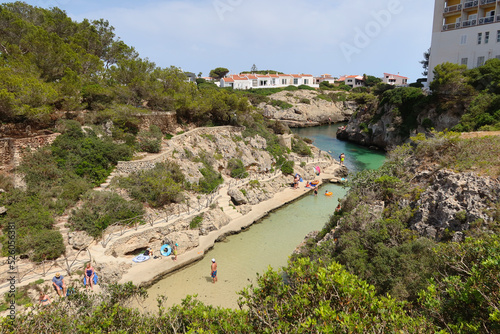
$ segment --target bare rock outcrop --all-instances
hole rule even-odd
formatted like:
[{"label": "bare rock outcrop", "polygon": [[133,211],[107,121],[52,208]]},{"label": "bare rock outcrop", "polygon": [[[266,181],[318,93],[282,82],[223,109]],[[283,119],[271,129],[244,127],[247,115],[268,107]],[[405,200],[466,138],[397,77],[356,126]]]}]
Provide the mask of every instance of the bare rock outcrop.
[{"label": "bare rock outcrop", "polygon": [[200,235],[208,235],[212,231],[218,230],[222,227],[226,225],[230,222],[230,218],[219,208],[208,211],[203,214],[203,220],[199,227]]},{"label": "bare rock outcrop", "polygon": [[262,103],[257,106],[262,109],[265,117],[272,119],[279,120],[291,127],[306,127],[329,123],[335,123],[347,121],[356,109],[357,104],[353,102],[333,102],[324,99],[324,96],[319,97],[321,93],[311,90],[299,90],[295,91],[284,91],[270,95],[269,97],[274,100],[284,101],[293,107],[283,109],[269,104]]},{"label": "bare rock outcrop", "polygon": [[94,238],[89,235],[84,231],[77,231],[73,232],[68,233],[68,242],[73,248],[77,250],[81,250],[87,248],[94,240]]},{"label": "bare rock outcrop", "polygon": [[[419,200],[413,206],[417,209],[410,223],[412,228],[418,231],[420,235],[435,239],[447,238],[459,232],[455,239],[463,237],[463,231],[468,230],[471,224],[482,223],[485,229],[494,219],[486,213],[492,209],[489,203],[496,203],[500,195],[500,183],[496,180],[479,176],[473,173],[457,173],[446,170],[440,170],[431,175],[431,184],[421,195]],[[427,172],[422,172],[427,176]]]}]

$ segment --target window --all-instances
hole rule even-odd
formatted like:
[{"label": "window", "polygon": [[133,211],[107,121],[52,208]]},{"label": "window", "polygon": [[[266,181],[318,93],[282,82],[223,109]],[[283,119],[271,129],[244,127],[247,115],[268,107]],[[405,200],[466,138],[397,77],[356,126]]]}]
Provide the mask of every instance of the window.
[{"label": "window", "polygon": [[489,40],[490,32],[485,32],[484,44],[488,44]]},{"label": "window", "polygon": [[282,85],[286,85],[287,83],[287,79],[282,79],[282,83],[281,81]]},{"label": "window", "polygon": [[258,81],[255,79],[252,80],[252,85],[253,87],[257,87],[258,85]]},{"label": "window", "polygon": [[466,44],[467,40],[467,35],[462,35],[461,38],[460,44],[462,45]]},{"label": "window", "polygon": [[500,55],[496,55],[496,57],[494,58],[500,59]]},{"label": "window", "polygon": [[500,42],[500,30],[497,30],[497,43]]},{"label": "window", "polygon": [[296,85],[298,85],[298,79],[296,78],[293,79],[293,84]]},{"label": "window", "polygon": [[461,58],[461,65],[466,65],[467,67],[468,62],[468,58]]},{"label": "window", "polygon": [[309,80],[308,79],[304,79],[304,83],[306,86],[309,82]]},{"label": "window", "polygon": [[477,67],[482,66],[484,63],[485,58],[483,55],[482,57],[478,57],[477,60]]},{"label": "window", "polygon": [[481,44],[482,37],[482,33],[478,33],[477,42],[478,45]]}]

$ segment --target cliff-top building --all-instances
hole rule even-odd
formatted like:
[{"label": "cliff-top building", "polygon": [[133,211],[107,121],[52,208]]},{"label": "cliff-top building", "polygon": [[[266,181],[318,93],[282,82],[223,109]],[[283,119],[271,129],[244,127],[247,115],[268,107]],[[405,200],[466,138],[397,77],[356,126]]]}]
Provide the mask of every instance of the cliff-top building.
[{"label": "cliff-top building", "polygon": [[474,68],[482,65],[491,58],[500,58],[500,0],[436,0],[435,5],[431,48],[430,52],[428,82],[432,81],[434,67],[441,63],[448,62],[465,65],[469,68]]}]

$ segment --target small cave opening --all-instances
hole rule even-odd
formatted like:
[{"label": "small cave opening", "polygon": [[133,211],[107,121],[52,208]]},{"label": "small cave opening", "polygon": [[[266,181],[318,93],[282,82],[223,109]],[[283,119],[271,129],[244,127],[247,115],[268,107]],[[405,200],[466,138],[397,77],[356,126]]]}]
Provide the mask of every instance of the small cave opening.
[{"label": "small cave opening", "polygon": [[125,255],[131,255],[136,256],[134,255],[144,254],[144,253],[147,249],[149,247],[139,247],[141,248],[137,248],[124,254]]}]

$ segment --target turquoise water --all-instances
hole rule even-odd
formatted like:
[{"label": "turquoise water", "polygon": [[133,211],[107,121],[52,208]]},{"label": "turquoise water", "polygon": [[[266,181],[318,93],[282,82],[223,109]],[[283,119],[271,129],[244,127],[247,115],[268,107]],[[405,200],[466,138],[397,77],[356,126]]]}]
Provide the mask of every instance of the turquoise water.
[{"label": "turquoise water", "polygon": [[[148,289],[149,296],[143,306],[150,311],[156,308],[156,296],[163,295],[168,297],[166,306],[178,304],[188,295],[198,294],[197,298],[207,304],[237,309],[238,292],[251,283],[255,283],[257,275],[266,271],[268,267],[278,269],[286,265],[289,257],[297,245],[301,243],[309,232],[322,229],[337,205],[338,199],[344,196],[347,190],[339,185],[327,184],[320,189],[317,197],[310,194],[270,214],[260,222],[252,225],[249,229],[239,234],[227,237],[225,241],[215,244],[213,249],[206,254],[205,258],[168,276]],[[346,155],[346,166],[352,171],[368,168],[377,168],[384,162],[384,154],[355,145],[339,141],[335,137],[337,125],[294,130],[294,132],[314,140],[314,145],[325,151],[331,151],[335,159],[343,151]],[[211,258],[215,258],[218,264],[218,282],[213,285],[210,275]],[[325,190],[333,192],[333,196],[323,196]],[[301,183],[299,190],[305,192],[305,184]]]},{"label": "turquoise water", "polygon": [[354,172],[366,169],[376,169],[380,167],[385,160],[385,152],[381,151],[375,151],[359,145],[348,142],[342,141],[336,139],[336,132],[338,127],[345,125],[343,124],[324,125],[324,126],[304,128],[292,129],[293,132],[303,137],[306,137],[314,140],[313,145],[325,151],[329,152],[332,157],[338,160],[338,156],[342,153],[346,154],[345,163],[350,172]]}]

